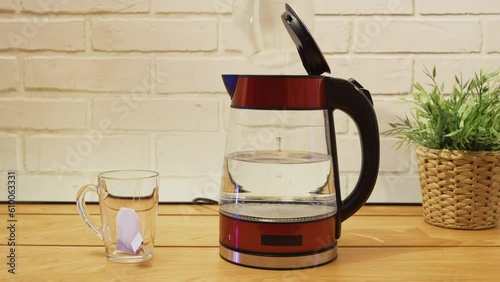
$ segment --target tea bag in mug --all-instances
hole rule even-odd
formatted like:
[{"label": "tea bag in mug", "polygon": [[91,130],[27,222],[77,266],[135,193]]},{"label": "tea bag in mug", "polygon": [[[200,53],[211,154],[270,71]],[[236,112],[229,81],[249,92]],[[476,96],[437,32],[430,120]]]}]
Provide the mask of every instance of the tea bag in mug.
[{"label": "tea bag in mug", "polygon": [[116,245],[117,250],[133,254],[137,254],[139,248],[143,242],[143,238],[141,234],[140,229],[141,225],[140,220],[136,213],[134,209],[127,208],[121,207],[116,217],[116,234],[117,238]]}]

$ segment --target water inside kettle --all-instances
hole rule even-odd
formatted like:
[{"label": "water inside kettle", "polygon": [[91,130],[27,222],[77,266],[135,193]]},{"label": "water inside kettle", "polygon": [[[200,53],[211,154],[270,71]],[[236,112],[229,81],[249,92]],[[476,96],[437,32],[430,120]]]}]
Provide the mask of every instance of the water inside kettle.
[{"label": "water inside kettle", "polygon": [[331,216],[336,213],[336,206],[331,158],[329,155],[312,152],[294,151],[277,151],[265,150],[263,151],[249,151],[237,152],[230,154],[225,158],[223,186],[221,198],[221,211],[231,217],[254,221],[268,221],[291,222],[316,220]]}]

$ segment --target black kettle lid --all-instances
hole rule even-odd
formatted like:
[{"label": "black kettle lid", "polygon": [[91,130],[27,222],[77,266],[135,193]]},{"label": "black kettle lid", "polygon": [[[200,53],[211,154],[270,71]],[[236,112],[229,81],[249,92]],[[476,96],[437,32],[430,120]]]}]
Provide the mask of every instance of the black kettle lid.
[{"label": "black kettle lid", "polygon": [[309,75],[320,75],[324,73],[330,73],[330,69],[320,49],[306,26],[299,17],[298,15],[289,4],[285,4],[286,11],[281,15],[282,20],[288,32],[296,46],[304,67]]}]

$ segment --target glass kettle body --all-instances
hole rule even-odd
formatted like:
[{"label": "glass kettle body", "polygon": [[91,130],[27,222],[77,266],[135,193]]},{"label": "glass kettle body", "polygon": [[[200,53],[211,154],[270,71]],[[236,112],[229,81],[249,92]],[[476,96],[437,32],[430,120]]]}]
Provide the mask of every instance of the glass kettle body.
[{"label": "glass kettle body", "polygon": [[[220,257],[233,263],[252,267],[276,269],[294,269],[322,265],[335,259],[337,255],[337,240],[340,236],[341,222],[352,215],[366,202],[374,186],[378,172],[379,154],[378,128],[369,92],[356,82],[321,76],[250,76],[226,75],[222,78],[232,99],[227,136],[220,196]],[[363,156],[361,174],[354,190],[345,200],[341,201],[333,118],[333,110],[341,110],[348,114],[358,126]]]}]

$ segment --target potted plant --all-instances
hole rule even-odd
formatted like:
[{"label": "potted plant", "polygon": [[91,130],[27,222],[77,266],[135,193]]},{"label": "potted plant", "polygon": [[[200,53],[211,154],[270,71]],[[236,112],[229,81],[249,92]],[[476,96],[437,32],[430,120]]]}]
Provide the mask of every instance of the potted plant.
[{"label": "potted plant", "polygon": [[404,143],[415,144],[425,221],[433,225],[449,228],[464,229],[484,229],[496,226],[500,212],[500,71],[485,73],[481,71],[475,74],[473,78],[464,82],[461,77],[455,77],[451,93],[443,94],[443,86],[439,87],[436,78],[436,68],[430,73],[426,68],[425,72],[431,83],[429,91],[418,82],[414,84],[415,91],[408,97],[403,100],[412,104],[411,117],[400,117],[398,122],[390,123],[391,129],[385,132],[388,135],[395,135],[400,139],[399,146]]}]

